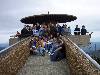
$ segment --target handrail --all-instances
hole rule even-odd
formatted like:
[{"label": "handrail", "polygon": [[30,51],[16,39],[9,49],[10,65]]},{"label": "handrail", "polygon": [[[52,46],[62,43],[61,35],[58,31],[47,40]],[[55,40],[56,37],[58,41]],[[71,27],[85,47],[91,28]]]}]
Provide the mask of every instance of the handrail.
[{"label": "handrail", "polygon": [[73,42],[68,38],[69,41],[74,45],[75,45],[75,47],[87,58],[92,64],[93,62],[93,66],[94,64],[100,71],[100,65],[93,59],[80,48]]}]

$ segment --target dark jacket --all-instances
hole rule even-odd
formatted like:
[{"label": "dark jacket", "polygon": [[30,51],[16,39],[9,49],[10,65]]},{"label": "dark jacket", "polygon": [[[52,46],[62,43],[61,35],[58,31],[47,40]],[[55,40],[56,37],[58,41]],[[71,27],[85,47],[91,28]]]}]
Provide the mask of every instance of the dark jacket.
[{"label": "dark jacket", "polygon": [[50,29],[50,34],[54,35],[53,36],[53,37],[57,37],[57,30],[55,26],[51,26]]},{"label": "dark jacket", "polygon": [[81,35],[86,35],[87,31],[86,29],[81,29]]},{"label": "dark jacket", "polygon": [[29,33],[29,31],[25,28],[24,27],[21,31],[21,36],[23,37],[27,37],[27,36]]},{"label": "dark jacket", "polygon": [[80,32],[80,28],[75,28],[75,30],[73,31],[79,31],[79,32],[74,32],[75,36],[76,35],[80,35]]},{"label": "dark jacket", "polygon": [[75,28],[74,32],[75,31],[80,31],[80,28]]}]

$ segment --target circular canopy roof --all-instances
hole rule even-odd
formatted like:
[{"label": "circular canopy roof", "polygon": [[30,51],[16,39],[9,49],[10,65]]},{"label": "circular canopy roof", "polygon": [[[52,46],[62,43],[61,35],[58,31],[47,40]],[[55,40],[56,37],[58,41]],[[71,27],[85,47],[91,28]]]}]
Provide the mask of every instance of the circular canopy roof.
[{"label": "circular canopy roof", "polygon": [[36,15],[30,16],[23,18],[20,20],[22,23],[29,24],[33,24],[40,23],[38,24],[47,23],[51,23],[49,22],[54,23],[64,23],[73,21],[77,19],[77,17],[72,15],[62,14],[42,14],[40,15]]}]

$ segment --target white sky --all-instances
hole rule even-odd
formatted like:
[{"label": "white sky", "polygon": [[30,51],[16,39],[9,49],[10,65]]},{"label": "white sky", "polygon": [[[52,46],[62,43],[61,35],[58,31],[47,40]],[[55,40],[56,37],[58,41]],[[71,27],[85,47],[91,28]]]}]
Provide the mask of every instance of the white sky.
[{"label": "white sky", "polygon": [[88,31],[92,32],[92,31],[94,32],[92,36],[92,41],[100,41],[99,39],[100,37],[100,25],[99,27],[100,23],[100,0],[0,0],[0,43],[8,42],[8,40],[9,36],[16,33],[16,31],[21,29],[22,28],[24,24],[23,25],[20,21],[20,19],[26,16],[29,16],[39,14],[46,14],[49,10],[53,15],[53,13],[68,14],[77,16],[78,19],[75,21],[70,23],[66,23],[72,28],[72,32],[73,30],[74,29],[76,24],[79,24],[79,28],[80,27],[84,24],[86,27]]}]

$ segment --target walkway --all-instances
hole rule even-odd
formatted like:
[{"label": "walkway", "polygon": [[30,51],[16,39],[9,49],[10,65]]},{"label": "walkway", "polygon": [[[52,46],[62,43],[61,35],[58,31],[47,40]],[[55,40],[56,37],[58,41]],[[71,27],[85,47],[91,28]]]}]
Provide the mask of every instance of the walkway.
[{"label": "walkway", "polygon": [[69,69],[67,64],[66,59],[64,59],[60,61],[55,62],[51,62],[48,54],[47,53],[44,57],[40,56],[37,56],[33,55],[35,56],[30,56],[27,61],[23,68],[21,69],[17,75],[69,75]]}]

